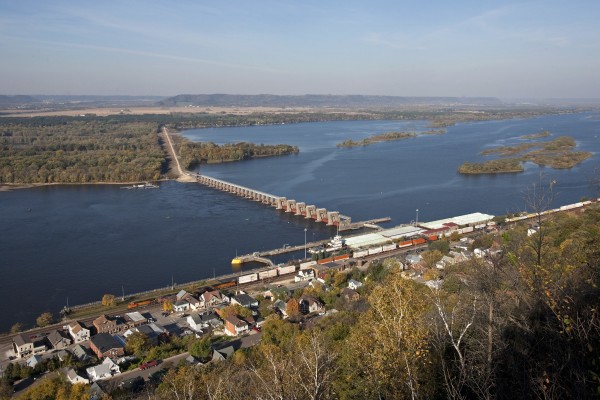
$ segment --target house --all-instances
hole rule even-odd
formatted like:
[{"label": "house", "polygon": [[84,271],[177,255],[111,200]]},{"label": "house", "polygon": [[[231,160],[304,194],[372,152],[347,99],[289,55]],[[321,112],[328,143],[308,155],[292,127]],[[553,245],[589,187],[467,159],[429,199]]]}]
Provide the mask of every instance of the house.
[{"label": "house", "polygon": [[405,258],[407,263],[411,265],[419,263],[421,260],[422,262],[422,257],[418,254],[407,254]]},{"label": "house", "polygon": [[68,336],[66,332],[57,330],[53,330],[47,337],[47,339],[53,349],[63,349],[70,345],[72,341]]},{"label": "house", "polygon": [[110,318],[105,315],[101,315],[92,322],[93,326],[95,327],[98,334],[105,333],[117,333],[125,330],[129,327],[127,325],[122,323],[119,319],[115,318]]},{"label": "house", "polygon": [[72,384],[89,384],[89,379],[83,377],[77,374],[77,373],[73,368],[69,368],[66,373],[67,378],[70,382]]},{"label": "house", "polygon": [[350,279],[348,282],[348,288],[349,288],[355,291],[359,288],[363,286],[363,283],[355,280],[354,279]]},{"label": "house", "polygon": [[42,357],[38,355],[33,355],[26,360],[26,365],[29,367],[34,368],[42,361]]},{"label": "house", "polygon": [[141,313],[136,311],[137,312],[126,313],[125,316],[125,322],[129,328],[134,327],[136,327],[148,323],[147,318],[143,317]]},{"label": "house", "polygon": [[106,394],[105,390],[97,383],[99,382],[93,382],[90,387],[89,391],[88,392],[90,396],[90,400],[99,400],[103,399]]},{"label": "house", "polygon": [[98,380],[103,379],[109,378],[116,374],[120,374],[120,369],[118,365],[111,360],[113,359],[106,357],[101,364],[87,368],[86,371],[88,375],[90,382],[93,382]]},{"label": "house", "polygon": [[294,277],[294,281],[296,282],[300,282],[314,279],[315,275],[314,276],[314,271],[311,269],[305,269],[307,270],[302,270],[298,271],[298,274]]},{"label": "house", "polygon": [[36,338],[28,336],[24,334],[18,334],[13,339],[13,350],[16,357],[21,358],[34,354],[38,354],[47,351],[47,341],[43,338]]},{"label": "house", "polygon": [[55,356],[59,359],[59,361],[63,362],[68,359],[71,354],[68,350],[63,349],[56,352]]},{"label": "house", "polygon": [[323,306],[319,300],[312,296],[308,295],[302,295],[299,300],[299,309],[301,313],[306,314],[321,311]]},{"label": "house", "polygon": [[115,358],[124,355],[124,346],[111,335],[107,333],[102,333],[92,337],[90,340],[90,347],[93,352],[97,355],[99,359],[106,357],[111,357]]},{"label": "house", "polygon": [[257,300],[245,293],[242,293],[231,297],[231,304],[238,304],[246,308],[257,308],[259,304]]},{"label": "house", "polygon": [[280,313],[284,318],[287,318],[287,303],[281,300],[277,300],[273,303],[272,307],[275,311]]},{"label": "house", "polygon": [[248,324],[244,321],[240,320],[237,316],[232,315],[225,318],[225,333],[231,336],[236,336],[245,332],[248,331]]},{"label": "house", "polygon": [[289,298],[291,293],[289,289],[284,286],[280,286],[282,287],[273,287],[265,291],[263,294],[264,297],[272,301],[275,299],[281,299],[283,300]]},{"label": "house", "polygon": [[235,351],[232,345],[224,348],[216,350],[213,350],[213,354],[212,361],[224,361],[229,358],[233,355]]},{"label": "house", "polygon": [[361,298],[360,297],[359,293],[352,289],[348,287],[343,289],[340,293],[340,297],[346,301],[347,302],[353,302],[357,301]]},{"label": "house", "polygon": [[207,291],[203,293],[200,297],[200,303],[202,307],[207,308],[209,307],[213,307],[224,302],[222,294],[217,290],[213,290],[215,291]]},{"label": "house", "polygon": [[88,352],[86,348],[78,344],[71,350],[74,356],[80,361],[85,361],[89,359],[90,358],[90,354]]},{"label": "house", "polygon": [[85,325],[78,321],[72,321],[68,326],[68,330],[70,335],[75,343],[80,343],[89,340],[90,336],[90,331]]},{"label": "house", "polygon": [[201,308],[201,303],[199,299],[188,293],[183,297],[182,301],[183,300],[186,301],[190,304],[190,308],[193,310],[197,310],[197,309]]},{"label": "house", "polygon": [[158,345],[160,340],[168,335],[167,331],[162,327],[154,323],[151,324],[143,325],[129,329],[122,335],[126,338],[133,334],[137,332],[142,333],[147,336],[151,344],[155,346]]},{"label": "house", "polygon": [[173,304],[173,310],[176,312],[184,312],[189,310],[190,308],[191,307],[189,302],[185,300],[178,300],[174,303]]},{"label": "house", "polygon": [[204,326],[201,318],[199,314],[192,314],[187,317],[187,322],[191,329],[198,332],[201,331]]}]

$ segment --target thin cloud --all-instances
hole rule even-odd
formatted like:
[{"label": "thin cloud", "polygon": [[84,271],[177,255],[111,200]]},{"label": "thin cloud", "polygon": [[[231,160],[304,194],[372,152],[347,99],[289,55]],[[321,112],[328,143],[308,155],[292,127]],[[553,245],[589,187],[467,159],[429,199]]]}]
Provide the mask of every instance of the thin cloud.
[{"label": "thin cloud", "polygon": [[279,70],[249,65],[235,64],[206,59],[182,56],[168,54],[123,48],[106,46],[102,46],[87,44],[51,41],[45,41],[4,35],[3,38],[13,40],[17,40],[46,45],[85,49],[140,56],[172,60],[205,64],[223,67],[252,70],[264,72],[281,74],[284,72]]}]

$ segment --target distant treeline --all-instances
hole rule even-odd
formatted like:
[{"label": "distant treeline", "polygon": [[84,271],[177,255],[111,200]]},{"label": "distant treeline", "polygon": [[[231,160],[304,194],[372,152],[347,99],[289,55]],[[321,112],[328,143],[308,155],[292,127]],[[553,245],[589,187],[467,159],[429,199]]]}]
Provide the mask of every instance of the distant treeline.
[{"label": "distant treeline", "polygon": [[[160,116],[117,116],[113,117],[50,117],[28,118],[0,118],[0,184],[61,183],[115,183],[157,180],[163,177],[167,170],[166,156],[158,133],[162,124]],[[203,162],[207,163],[244,160],[252,158],[283,155],[299,152],[297,147],[285,145],[257,145],[250,143],[227,144],[219,146],[213,143],[194,143],[181,138],[178,145],[182,164],[186,169]],[[167,116],[166,120],[172,123],[172,119]]]},{"label": "distant treeline", "polygon": [[189,169],[202,163],[214,163],[245,160],[255,158],[277,156],[292,154],[296,154],[300,151],[297,146],[292,146],[283,144],[273,145],[256,144],[244,142],[232,144],[217,145],[211,142],[203,143],[192,142],[185,140],[179,146],[178,152],[181,164],[184,168]]},{"label": "distant treeline", "polygon": [[110,118],[87,119],[71,118],[24,118],[22,119],[0,119],[0,183],[22,184],[27,183],[67,183],[122,182],[152,180],[160,179],[165,163],[165,156],[158,139],[156,124],[149,122],[130,121],[126,122]]}]

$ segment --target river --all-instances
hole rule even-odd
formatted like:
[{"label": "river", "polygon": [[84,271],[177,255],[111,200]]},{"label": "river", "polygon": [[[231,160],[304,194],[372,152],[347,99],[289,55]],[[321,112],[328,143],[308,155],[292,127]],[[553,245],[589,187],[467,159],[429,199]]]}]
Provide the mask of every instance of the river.
[{"label": "river", "polygon": [[[200,173],[340,212],[357,220],[391,216],[394,225],[414,220],[419,208],[419,220],[430,220],[478,211],[497,215],[526,209],[522,193],[543,175],[544,181],[555,180],[555,205],[577,202],[582,197],[599,196],[590,183],[598,171],[600,144],[600,114],[576,114],[543,116],[539,118],[459,124],[448,128],[447,133],[353,148],[336,148],[336,143],[349,139],[358,140],[377,133],[428,128],[424,121],[353,121],[194,130],[183,133],[192,140],[209,140],[219,143],[245,140],[264,144],[283,143],[300,146],[298,155],[202,166]],[[17,320],[30,326],[43,311],[57,312],[69,301],[70,305],[99,300],[105,292],[119,295],[166,286],[172,282],[185,282],[232,272],[230,261],[235,255],[279,247],[285,244],[303,244],[305,227],[308,241],[330,237],[336,232],[320,224],[276,211],[272,208],[192,183],[164,182],[156,190],[124,190],[117,185],[53,186],[0,193],[0,268],[3,284],[0,294],[0,330],[8,330]],[[579,150],[594,151],[594,156],[571,170],[555,170],[528,165],[524,173],[498,176],[461,176],[455,171],[463,161],[482,161],[479,151],[494,146],[520,143],[519,136],[538,132],[543,129],[549,130],[554,136],[569,135],[576,138]]]}]

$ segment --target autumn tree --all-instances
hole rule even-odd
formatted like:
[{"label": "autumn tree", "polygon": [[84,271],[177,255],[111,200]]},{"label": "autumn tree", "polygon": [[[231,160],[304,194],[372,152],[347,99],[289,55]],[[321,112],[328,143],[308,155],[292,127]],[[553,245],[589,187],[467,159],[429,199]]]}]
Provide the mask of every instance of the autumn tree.
[{"label": "autumn tree", "polygon": [[371,308],[360,317],[348,340],[348,354],[361,354],[365,356],[357,359],[351,356],[344,359],[345,375],[344,382],[352,382],[350,386],[339,389],[352,392],[352,397],[361,398],[426,398],[430,388],[425,378],[429,373],[430,359],[428,339],[428,316],[430,305],[422,287],[401,277],[400,270],[391,270],[385,283],[374,288],[368,298]]},{"label": "autumn tree", "polygon": [[287,315],[291,318],[296,318],[298,317],[300,312],[299,309],[299,303],[297,299],[293,298],[292,298],[287,302],[286,307],[286,311]]},{"label": "autumn tree", "polygon": [[439,250],[427,250],[429,251],[424,251],[421,255],[423,259],[423,260],[428,268],[435,268],[436,263],[442,259],[443,255]]},{"label": "autumn tree", "polygon": [[173,304],[171,301],[167,300],[165,300],[162,304],[162,308],[164,312],[172,312],[173,310]]},{"label": "autumn tree", "polygon": [[102,298],[102,305],[108,307],[114,306],[116,303],[116,299],[114,295],[112,294],[104,294]]},{"label": "autumn tree", "polygon": [[45,312],[38,316],[36,320],[36,325],[39,327],[44,327],[50,325],[53,321],[53,314],[49,312]]},{"label": "autumn tree", "polygon": [[19,322],[18,322],[14,324],[13,324],[10,329],[10,333],[13,334],[20,332],[23,330],[23,324]]}]

